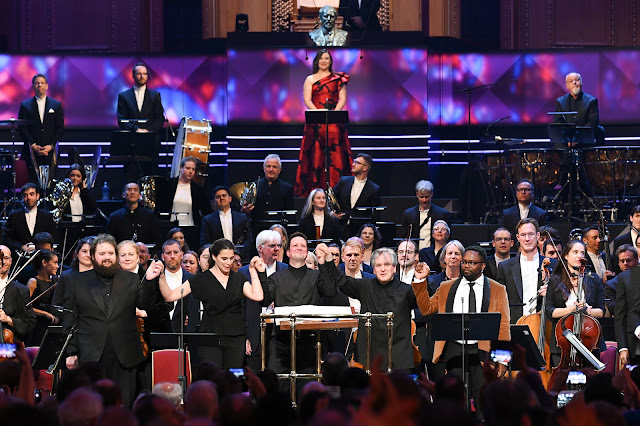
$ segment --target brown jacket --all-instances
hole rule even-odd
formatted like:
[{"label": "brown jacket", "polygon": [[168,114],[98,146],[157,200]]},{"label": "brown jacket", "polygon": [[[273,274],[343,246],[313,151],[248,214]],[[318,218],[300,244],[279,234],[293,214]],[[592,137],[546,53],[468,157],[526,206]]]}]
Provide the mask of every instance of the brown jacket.
[{"label": "brown jacket", "polygon": [[[451,308],[453,304],[453,299],[461,278],[456,279],[443,282],[433,296],[430,298],[427,290],[427,280],[419,283],[414,282],[412,285],[417,301],[418,307],[423,315],[451,312]],[[498,339],[502,341],[510,341],[510,313],[506,290],[504,286],[493,280],[485,277],[485,296],[486,294],[486,285],[489,284],[489,301],[487,306],[485,298],[483,298],[483,312],[498,312],[502,314]],[[435,363],[439,361],[444,349],[445,341],[436,341],[434,347],[433,357],[432,361]],[[478,341],[478,349],[488,352],[491,350],[491,341]],[[450,294],[451,287],[454,287],[454,292]]]}]

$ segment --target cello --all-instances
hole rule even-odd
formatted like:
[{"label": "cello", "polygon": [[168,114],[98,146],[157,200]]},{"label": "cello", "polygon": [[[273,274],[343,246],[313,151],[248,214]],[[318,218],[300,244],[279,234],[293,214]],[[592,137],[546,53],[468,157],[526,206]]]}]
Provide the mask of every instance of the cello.
[{"label": "cello", "polygon": [[[557,367],[555,367],[552,376],[560,369],[569,369],[573,370],[591,366],[578,352],[577,350],[563,333],[569,329],[585,347],[591,352],[596,347],[601,335],[601,327],[599,322],[593,317],[587,314],[585,308],[581,308],[560,318],[555,328],[555,334],[557,341],[557,346],[561,348],[561,359]],[[577,292],[578,300],[584,300],[584,291],[583,284],[586,262],[586,258],[581,258],[578,270],[578,285]]]},{"label": "cello", "polygon": [[[538,349],[545,361],[545,369],[540,372],[543,385],[546,389],[552,374],[550,350],[549,342],[551,337],[552,325],[550,321],[546,318],[545,310],[546,300],[546,292],[542,299],[542,309],[538,312],[520,317],[515,324],[520,325],[528,325],[532,336],[536,342]],[[543,285],[548,285],[550,276],[548,268],[550,262],[550,258],[544,258],[541,266],[542,270]]]}]

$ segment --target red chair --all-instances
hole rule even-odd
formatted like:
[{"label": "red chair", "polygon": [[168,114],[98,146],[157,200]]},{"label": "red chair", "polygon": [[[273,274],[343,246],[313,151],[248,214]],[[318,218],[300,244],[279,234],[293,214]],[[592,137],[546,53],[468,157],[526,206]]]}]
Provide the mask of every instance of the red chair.
[{"label": "red chair", "polygon": [[[175,349],[164,349],[162,350],[157,350],[152,352],[152,386],[155,386],[156,384],[165,382],[178,384],[179,366],[182,361],[182,356],[179,350]],[[191,383],[191,363],[189,350],[186,351],[186,359],[187,368],[186,372],[187,386]]]},{"label": "red chair", "polygon": [[617,345],[617,342],[613,341],[605,341],[606,349],[600,356],[601,362],[605,363],[606,367],[604,368],[603,372],[610,373],[614,376],[619,370],[619,357]]},{"label": "red chair", "polygon": [[[33,371],[35,383],[35,388],[40,389],[46,391],[50,396],[53,388],[53,374],[47,374],[45,370],[33,370]],[[39,350],[39,347],[27,347],[25,349],[32,364]]]}]

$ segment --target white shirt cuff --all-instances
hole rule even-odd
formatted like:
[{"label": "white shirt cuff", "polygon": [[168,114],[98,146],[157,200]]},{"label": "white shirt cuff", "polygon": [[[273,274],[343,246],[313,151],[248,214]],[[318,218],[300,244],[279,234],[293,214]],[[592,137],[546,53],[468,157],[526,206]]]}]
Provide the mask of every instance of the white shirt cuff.
[{"label": "white shirt cuff", "polygon": [[417,279],[414,278],[413,283],[420,283],[425,281],[426,279],[427,278]]},{"label": "white shirt cuff", "polygon": [[619,353],[626,350],[627,352],[628,350],[628,348],[624,347],[626,348],[622,348],[618,349],[618,351]]},{"label": "white shirt cuff", "polygon": [[634,331],[635,336],[639,338],[640,338],[640,326],[637,326],[635,330]]}]

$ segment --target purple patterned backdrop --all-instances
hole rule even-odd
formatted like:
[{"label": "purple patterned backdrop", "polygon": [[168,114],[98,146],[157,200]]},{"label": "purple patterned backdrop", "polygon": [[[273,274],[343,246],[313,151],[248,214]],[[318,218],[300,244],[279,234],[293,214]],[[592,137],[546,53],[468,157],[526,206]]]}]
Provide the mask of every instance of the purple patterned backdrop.
[{"label": "purple patterned backdrop", "polygon": [[[334,49],[334,70],[350,73],[347,105],[352,123],[419,123],[428,121],[431,125],[461,125],[467,122],[467,95],[460,91],[465,88],[489,84],[494,86],[477,90],[472,95],[472,123],[481,124],[509,115],[513,124],[542,124],[548,122],[547,111],[553,111],[555,98],[565,93],[564,78],[566,73],[576,70],[583,74],[584,90],[599,97],[602,123],[636,123],[640,117],[640,104],[637,100],[640,82],[640,52],[635,50],[569,51],[552,51],[532,53],[466,54],[427,54],[426,49]],[[169,118],[175,125],[184,114],[195,119],[207,118],[217,125],[224,125],[228,122],[302,123],[303,119],[302,83],[310,72],[315,51],[302,49],[270,49],[266,50],[229,50],[226,55],[182,57],[154,56],[138,58],[111,56],[20,56],[0,55],[0,119],[16,117],[20,101],[32,95],[29,82],[35,73],[45,73],[49,79],[49,95],[64,102],[67,127],[115,127],[115,113],[117,93],[132,86],[130,67],[139,60],[147,61],[152,75],[150,87],[159,90]]]},{"label": "purple patterned backdrop", "polygon": [[67,127],[116,127],[117,94],[133,85],[131,66],[141,60],[148,65],[151,75],[148,86],[160,92],[167,117],[176,125],[184,114],[195,119],[206,118],[219,125],[226,124],[226,87],[224,79],[224,70],[226,58],[222,55],[216,56],[182,57],[143,57],[134,59],[130,57],[66,56],[18,56],[0,55],[0,120],[17,116],[20,102],[33,94],[31,90],[31,77],[37,73],[45,73],[49,82],[48,95],[62,101],[65,114],[65,122]]}]

